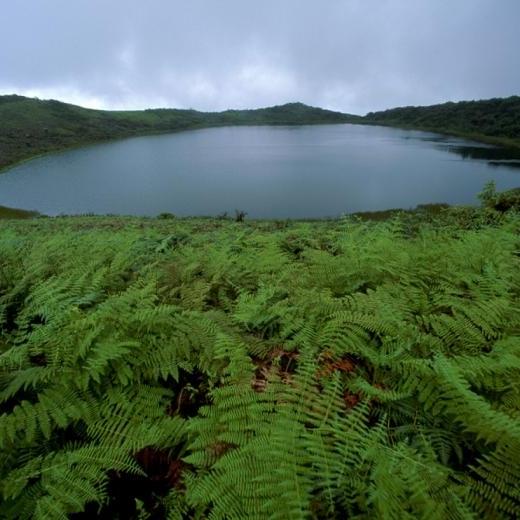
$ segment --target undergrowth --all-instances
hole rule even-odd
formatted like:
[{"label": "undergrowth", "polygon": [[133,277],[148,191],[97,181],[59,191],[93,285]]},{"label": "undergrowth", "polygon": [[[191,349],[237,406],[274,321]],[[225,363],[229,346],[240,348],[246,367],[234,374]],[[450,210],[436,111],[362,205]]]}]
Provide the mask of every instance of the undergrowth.
[{"label": "undergrowth", "polygon": [[327,222],[239,222],[205,219],[63,218],[0,222],[0,518],[94,518],[243,519],[352,518],[427,519],[512,518],[520,516],[520,245],[518,213],[456,209],[423,224],[398,216],[384,223],[368,223],[349,218]]}]

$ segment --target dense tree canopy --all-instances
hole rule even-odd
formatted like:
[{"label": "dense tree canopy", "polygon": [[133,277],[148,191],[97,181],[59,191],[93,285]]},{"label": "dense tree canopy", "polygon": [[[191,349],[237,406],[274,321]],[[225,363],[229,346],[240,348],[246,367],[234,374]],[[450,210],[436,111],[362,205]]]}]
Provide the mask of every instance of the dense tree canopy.
[{"label": "dense tree canopy", "polygon": [[444,104],[422,107],[402,107],[379,112],[368,113],[364,119],[368,122],[440,131],[450,133],[481,137],[483,136],[509,139],[520,146],[520,96],[514,96],[507,98],[499,98],[477,101],[449,102]]}]

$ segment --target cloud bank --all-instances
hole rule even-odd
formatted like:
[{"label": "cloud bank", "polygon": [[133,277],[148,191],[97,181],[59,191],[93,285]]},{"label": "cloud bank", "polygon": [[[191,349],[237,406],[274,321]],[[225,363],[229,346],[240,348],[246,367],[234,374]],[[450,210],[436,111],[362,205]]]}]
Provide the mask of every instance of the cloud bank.
[{"label": "cloud bank", "polygon": [[520,94],[520,1],[514,0],[264,0],[255,3],[242,0],[152,0],[145,2],[134,0],[19,0],[2,5],[3,25],[0,35],[0,94],[14,93],[45,98],[54,98],[94,108],[135,109],[161,106],[215,110],[258,107],[295,101],[358,114],[399,105],[430,104],[449,100],[474,99]]}]

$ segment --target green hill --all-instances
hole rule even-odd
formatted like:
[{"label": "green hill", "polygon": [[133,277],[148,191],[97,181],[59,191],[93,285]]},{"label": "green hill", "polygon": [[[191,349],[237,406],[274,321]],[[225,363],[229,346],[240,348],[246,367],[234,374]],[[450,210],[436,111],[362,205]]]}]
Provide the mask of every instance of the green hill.
[{"label": "green hill", "polygon": [[369,113],[364,117],[327,110],[298,103],[248,110],[228,110],[221,112],[204,112],[180,109],[150,109],[142,111],[109,111],[88,109],[54,100],[42,100],[14,95],[0,96],[0,169],[37,155],[92,143],[134,136],[173,132],[182,130],[227,125],[287,125],[352,123],[385,125],[427,130],[457,135],[508,146],[520,146],[520,97],[451,103],[422,107],[405,107]]},{"label": "green hill", "polygon": [[222,112],[201,112],[194,110],[168,109],[150,109],[142,111],[107,111],[87,109],[77,106],[52,100],[46,101],[13,95],[0,97],[0,169],[36,155],[91,143],[133,136],[170,132],[205,127],[229,125],[289,125],[339,123],[354,121],[357,117],[297,103],[252,110],[229,110]]},{"label": "green hill", "polygon": [[0,96],[0,170],[21,161],[41,154],[97,142],[134,136],[171,132],[189,129],[230,125],[289,125],[351,123],[385,125],[433,131],[461,136],[506,146],[520,147],[520,96],[479,101],[468,101],[421,107],[405,107],[368,113],[365,117],[341,113],[296,103],[251,110],[228,110],[221,112],[204,112],[180,109],[151,109],[140,111],[109,111],[88,109],[54,100],[42,100],[14,95]]},{"label": "green hill", "polygon": [[515,146],[520,146],[520,95],[506,98],[496,98],[488,100],[453,102],[429,106],[410,106],[369,113],[363,118],[364,122],[368,123],[427,130],[473,138],[492,143]]},{"label": "green hill", "polygon": [[0,219],[24,219],[33,218],[39,216],[39,213],[34,211],[12,208],[0,205]]}]

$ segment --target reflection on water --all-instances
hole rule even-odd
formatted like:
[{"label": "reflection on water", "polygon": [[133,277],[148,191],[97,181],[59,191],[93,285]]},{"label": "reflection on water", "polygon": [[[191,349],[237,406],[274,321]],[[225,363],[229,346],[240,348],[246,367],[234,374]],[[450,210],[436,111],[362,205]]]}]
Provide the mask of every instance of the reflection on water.
[{"label": "reflection on water", "polygon": [[493,161],[489,161],[489,164],[496,167],[503,166],[511,168],[516,168],[514,169],[520,168],[520,160],[507,160],[495,161],[491,160]]},{"label": "reflection on water", "polygon": [[424,137],[422,140],[434,143],[437,148],[456,154],[464,159],[468,159],[485,161],[492,166],[503,166],[513,168],[520,168],[520,148],[499,147],[490,145],[471,142],[466,142],[462,140],[447,136],[432,136],[430,137]]},{"label": "reflection on water", "polygon": [[151,215],[168,212],[181,216],[231,214],[237,209],[246,211],[251,218],[314,218],[340,215],[345,212],[372,211],[390,208],[408,208],[431,202],[445,202],[451,204],[478,204],[477,195],[488,180],[496,181],[497,189],[504,190],[520,186],[519,157],[497,148],[430,133],[375,126],[341,124],[293,127],[227,127],[196,130],[167,135],[140,137],[93,146],[42,157],[15,167],[0,176],[0,205],[37,210],[47,215],[85,213]]}]

